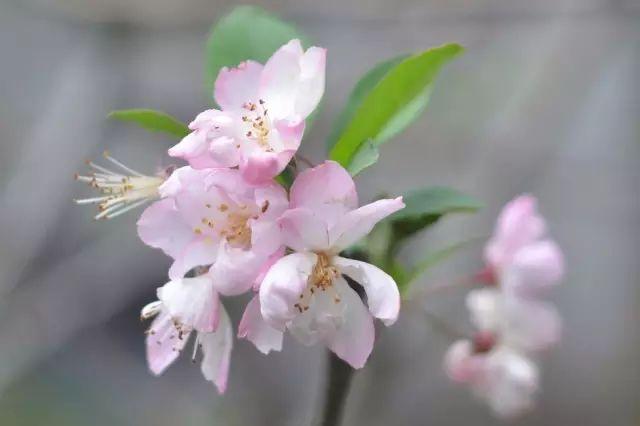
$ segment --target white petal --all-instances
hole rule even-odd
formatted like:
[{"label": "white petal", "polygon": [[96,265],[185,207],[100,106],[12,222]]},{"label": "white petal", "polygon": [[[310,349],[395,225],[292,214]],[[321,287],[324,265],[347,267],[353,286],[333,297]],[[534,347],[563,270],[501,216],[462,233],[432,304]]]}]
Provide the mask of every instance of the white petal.
[{"label": "white petal", "polygon": [[366,293],[369,310],[373,316],[383,321],[386,326],[393,324],[397,319],[400,307],[400,295],[397,285],[391,276],[379,268],[368,263],[336,256],[333,260],[334,265],[342,272],[363,286]]},{"label": "white petal", "polygon": [[280,259],[270,268],[261,284],[259,293],[262,317],[271,325],[280,330],[284,330],[286,323],[294,318],[299,312],[295,307],[300,295],[306,287],[308,279],[317,260],[317,256],[312,253],[293,253]]},{"label": "white petal", "polygon": [[216,259],[210,269],[208,274],[211,278],[215,289],[222,294],[226,296],[230,296],[242,294],[251,289],[263,263],[267,261],[268,256],[260,256],[250,250],[231,247],[224,239],[220,245]]},{"label": "white petal", "polygon": [[504,302],[502,292],[495,288],[482,288],[470,291],[467,295],[466,302],[467,308],[470,312],[471,321],[479,330],[484,331],[496,332],[500,331],[503,324],[504,314]]},{"label": "white petal", "polygon": [[204,357],[201,364],[201,371],[206,379],[213,382],[221,394],[226,391],[230,363],[230,359],[233,342],[233,330],[227,313],[223,306],[220,310],[220,323],[218,329],[212,333],[199,333],[198,337],[198,341],[201,345]]},{"label": "white petal", "polygon": [[334,281],[334,286],[336,286],[341,298],[340,304],[344,304],[343,320],[341,325],[332,336],[330,336],[327,342],[328,347],[339,357],[348,363],[354,368],[362,368],[365,364],[372,350],[375,337],[375,331],[373,323],[373,318],[356,292],[348,286],[348,284],[341,278]]},{"label": "white petal", "polygon": [[188,329],[191,328],[201,331],[210,332],[217,329],[219,320],[219,298],[217,293],[214,289],[211,279],[205,275],[193,278],[187,278],[171,281],[158,289],[158,297],[163,303],[168,312],[174,320]]}]

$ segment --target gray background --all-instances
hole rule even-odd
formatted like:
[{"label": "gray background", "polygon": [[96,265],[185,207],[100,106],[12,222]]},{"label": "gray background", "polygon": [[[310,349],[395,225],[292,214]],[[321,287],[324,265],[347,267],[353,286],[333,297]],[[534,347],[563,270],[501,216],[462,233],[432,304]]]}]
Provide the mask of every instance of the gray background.
[{"label": "gray background", "polygon": [[[243,341],[235,346],[228,394],[220,399],[185,358],[160,378],[153,378],[145,369],[139,309],[163,282],[168,261],[161,253],[145,247],[133,234],[136,213],[108,222],[93,223],[91,209],[73,206],[71,199],[89,192],[72,180],[73,172],[82,170],[84,158],[97,158],[105,148],[130,165],[149,171],[169,161],[163,154],[172,140],[103,119],[112,108],[151,107],[165,110],[187,121],[209,103],[202,88],[203,46],[210,23],[230,9],[232,1],[107,0],[1,0],[0,5],[0,345],[0,425],[305,425],[311,417],[322,381],[323,351],[319,348],[305,348],[288,338],[283,352],[264,357]],[[487,205],[478,215],[449,218],[406,251],[409,260],[449,243],[489,233],[500,206],[519,192],[531,192],[538,196],[552,232],[566,252],[569,276],[553,296],[566,321],[563,344],[543,358],[543,389],[538,410],[516,423],[524,425],[640,425],[639,304],[640,146],[639,142],[640,2],[632,0],[441,0],[282,1],[260,4],[295,22],[318,44],[328,48],[327,88],[323,110],[304,143],[303,152],[317,162],[323,160],[324,138],[358,76],[382,59],[455,40],[469,49],[440,76],[427,113],[401,137],[383,148],[381,162],[358,178],[363,201],[382,190],[392,193],[424,185],[451,185],[482,199]],[[469,393],[448,383],[439,365],[449,340],[430,327],[422,310],[424,305],[458,326],[466,325],[461,291],[407,304],[397,325],[381,331],[371,361],[357,376],[348,403],[346,425],[484,425],[499,424]],[[479,244],[433,271],[420,285],[432,285],[471,273],[481,265]],[[244,299],[227,302],[237,325]]]}]

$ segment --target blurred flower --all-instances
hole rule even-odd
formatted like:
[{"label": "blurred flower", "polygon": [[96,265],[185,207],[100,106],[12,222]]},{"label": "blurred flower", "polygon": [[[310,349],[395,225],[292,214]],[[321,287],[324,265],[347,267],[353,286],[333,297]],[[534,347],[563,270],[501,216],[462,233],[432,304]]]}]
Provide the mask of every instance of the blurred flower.
[{"label": "blurred flower", "polygon": [[237,295],[249,290],[264,264],[282,245],[277,219],[287,207],[288,202],[286,193],[282,187],[272,182],[261,186],[250,186],[244,180],[237,169],[215,169],[197,170],[187,166],[176,170],[172,175],[159,189],[162,199],[147,208],[138,221],[138,234],[146,244],[161,249],[175,260],[168,273],[172,280],[180,279],[195,266],[211,265],[208,273],[215,283],[217,291],[226,295]]},{"label": "blurred flower", "polygon": [[[328,162],[299,174],[290,191],[290,207],[280,219],[285,244],[296,252],[280,259],[269,269],[260,287],[259,300],[262,315],[269,324],[282,332],[287,329],[301,342],[308,345],[323,342],[337,355],[355,368],[361,368],[365,363],[373,347],[374,335],[373,317],[379,318],[387,325],[394,323],[398,315],[400,300],[397,285],[387,273],[370,264],[338,256],[339,252],[358,241],[369,232],[378,221],[404,207],[402,198],[380,200],[359,208],[355,184],[348,172],[335,162]],[[343,273],[360,284],[366,293],[368,308],[344,278]]]},{"label": "blurred flower", "polygon": [[543,218],[536,212],[536,199],[530,196],[520,196],[507,204],[499,216],[495,232],[485,248],[485,256],[488,266],[479,276],[484,279],[487,287],[471,291],[466,300],[472,322],[478,330],[472,340],[459,340],[452,345],[445,357],[445,369],[452,380],[469,385],[477,396],[486,401],[497,415],[503,417],[514,417],[533,407],[535,395],[539,388],[539,373],[533,358],[539,351],[547,349],[559,340],[561,329],[561,318],[552,305],[539,299],[542,290],[558,282],[563,274],[563,259],[561,251],[553,241],[544,237],[545,225]]},{"label": "blurred flower", "polygon": [[545,236],[546,226],[544,219],[537,213],[537,201],[534,197],[527,195],[522,195],[509,202],[503,209],[499,217],[492,237],[485,248],[485,259],[487,263],[486,277],[490,281],[498,282],[508,292],[518,294],[522,296],[532,296],[538,294],[543,290],[559,282],[563,275],[564,263],[562,253],[554,241]]},{"label": "blurred flower", "polygon": [[116,172],[88,160],[86,164],[94,170],[89,176],[75,175],[76,180],[87,183],[91,187],[101,192],[102,196],[73,200],[78,204],[97,204],[99,212],[94,219],[110,219],[142,205],[149,201],[159,197],[158,188],[173,171],[173,167],[169,167],[163,170],[155,176],[147,176],[132,169],[112,157],[106,150],[103,157],[122,171]]},{"label": "blurred flower", "polygon": [[254,61],[243,62],[237,68],[221,70],[215,83],[214,97],[221,110],[213,109],[201,112],[190,125],[191,133],[168,151],[171,156],[183,158],[194,168],[219,167],[239,167],[246,180],[253,183],[266,181],[274,177],[284,169],[299,147],[305,125],[305,120],[314,110],[321,98],[324,91],[326,50],[314,46],[304,52],[299,40],[292,40],[274,53],[264,66]]}]

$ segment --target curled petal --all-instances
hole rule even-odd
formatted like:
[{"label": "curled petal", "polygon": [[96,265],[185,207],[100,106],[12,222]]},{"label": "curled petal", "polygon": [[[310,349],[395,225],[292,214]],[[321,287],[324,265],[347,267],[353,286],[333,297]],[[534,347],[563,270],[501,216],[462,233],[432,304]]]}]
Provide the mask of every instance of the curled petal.
[{"label": "curled petal", "polygon": [[363,286],[366,293],[369,310],[373,316],[382,320],[384,324],[388,326],[394,323],[397,319],[400,307],[400,295],[397,285],[391,276],[379,268],[365,262],[339,257],[335,257],[333,263],[342,272]]},{"label": "curled petal", "polygon": [[347,248],[369,233],[378,222],[393,213],[405,207],[401,196],[394,199],[384,199],[376,201],[349,212],[338,220],[337,224],[330,231],[330,239],[331,245],[337,251]]},{"label": "curled petal", "polygon": [[241,319],[238,329],[238,338],[245,338],[253,343],[260,352],[267,355],[271,350],[278,351],[282,350],[283,332],[272,327],[263,319],[261,312],[259,296],[255,295],[248,304]]},{"label": "curled petal", "polygon": [[180,254],[175,259],[169,270],[169,279],[176,280],[182,278],[194,267],[199,266],[210,265],[215,261],[217,253],[217,243],[209,237],[203,237],[195,240],[188,244]]},{"label": "curled petal", "polygon": [[171,317],[168,312],[163,311],[153,321],[146,337],[146,355],[149,368],[154,375],[161,375],[178,357],[189,337],[189,333],[180,336],[175,328]]},{"label": "curled petal", "polygon": [[375,337],[375,330],[372,317],[355,291],[341,278],[335,281],[334,285],[336,285],[341,298],[341,304],[344,304],[343,321],[341,325],[336,329],[335,333],[327,338],[327,345],[337,356],[347,362],[354,368],[358,369],[364,366],[372,350]]},{"label": "curled petal", "polygon": [[312,253],[293,253],[278,260],[268,271],[261,285],[259,293],[262,317],[272,326],[280,330],[284,330],[286,323],[294,318],[299,312],[295,307],[300,295],[306,287],[308,279],[317,260],[317,256]]},{"label": "curled petal", "polygon": [[315,109],[319,103],[323,95],[325,88],[326,48],[312,47],[305,52],[300,62],[301,70],[298,86],[297,95],[294,108],[296,115],[304,118],[310,115]]},{"label": "curled petal", "polygon": [[291,159],[295,151],[293,150],[288,150],[277,152],[267,152],[260,150],[253,150],[249,153],[243,155],[240,165],[240,170],[244,179],[249,183],[254,185],[263,184],[269,181],[280,173],[286,166]]},{"label": "curled petal", "polygon": [[221,307],[219,328],[213,333],[198,333],[198,343],[202,346],[203,358],[201,365],[201,371],[206,379],[213,382],[220,394],[226,391],[230,363],[230,359],[233,342],[233,330],[227,313],[223,306]]},{"label": "curled petal", "polygon": [[237,68],[227,68],[225,67],[221,69],[215,82],[214,93],[214,98],[217,104],[222,108],[226,110],[235,109],[240,109],[245,102],[252,101],[256,102],[258,95],[258,86],[263,65],[254,61],[249,60],[239,64]]},{"label": "curled petal", "polygon": [[220,306],[218,294],[214,289],[210,278],[204,275],[193,278],[186,278],[169,282],[162,287],[158,289],[158,299],[161,300],[167,311],[171,317],[173,319],[187,330],[192,328],[198,331],[211,332],[217,329],[219,320],[219,310]]}]

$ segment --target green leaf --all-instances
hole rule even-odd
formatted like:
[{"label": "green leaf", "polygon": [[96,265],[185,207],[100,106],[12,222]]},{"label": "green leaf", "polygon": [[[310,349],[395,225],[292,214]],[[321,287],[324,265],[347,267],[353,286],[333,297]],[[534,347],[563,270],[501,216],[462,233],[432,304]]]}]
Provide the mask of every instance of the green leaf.
[{"label": "green leaf", "polygon": [[181,139],[190,133],[188,126],[184,123],[173,117],[163,112],[149,109],[130,109],[126,110],[119,110],[111,112],[107,117],[123,121],[134,123],[145,129],[152,131],[163,132]]},{"label": "green leaf", "polygon": [[374,164],[378,161],[379,157],[379,151],[374,145],[372,141],[368,141],[360,147],[358,151],[349,165],[347,169],[352,176],[356,176],[358,174],[366,168]]},{"label": "green leaf", "polygon": [[350,94],[347,103],[342,111],[337,118],[331,133],[327,141],[327,148],[330,150],[336,143],[359,107],[365,98],[371,91],[390,70],[408,57],[410,55],[401,55],[380,63],[366,73],[358,82]]},{"label": "green leaf", "polygon": [[461,193],[453,189],[445,187],[433,187],[410,192],[403,197],[406,207],[390,217],[393,228],[395,243],[402,240],[415,233],[437,222],[443,215],[453,213],[475,212],[482,206],[478,201],[471,197]]},{"label": "green leaf", "polygon": [[292,25],[283,21],[260,8],[249,6],[239,6],[223,18],[213,27],[206,45],[205,76],[208,93],[212,93],[215,80],[222,67],[234,67],[246,60],[252,60],[263,63],[280,47],[293,39],[300,39],[306,47],[304,36]]},{"label": "green leaf", "polygon": [[353,115],[349,123],[331,150],[329,157],[347,168],[362,145],[368,140],[373,140],[376,147],[403,129],[414,120],[428,101],[428,96],[438,72],[444,65],[462,52],[463,48],[456,44],[448,44],[440,47],[433,48],[402,60],[385,73],[362,100]]}]

